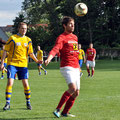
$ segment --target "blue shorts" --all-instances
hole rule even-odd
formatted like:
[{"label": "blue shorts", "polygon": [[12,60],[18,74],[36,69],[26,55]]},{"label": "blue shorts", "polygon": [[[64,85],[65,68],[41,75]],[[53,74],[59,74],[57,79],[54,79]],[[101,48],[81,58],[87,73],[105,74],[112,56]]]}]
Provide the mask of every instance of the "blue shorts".
[{"label": "blue shorts", "polygon": [[37,64],[38,66],[42,66],[42,64]]},{"label": "blue shorts", "polygon": [[4,67],[8,66],[7,65],[7,63],[4,63]]},{"label": "blue shorts", "polygon": [[18,78],[19,80],[26,79],[28,79],[29,75],[28,72],[28,68],[26,67],[17,67],[12,65],[8,65],[7,70],[7,78],[9,79],[10,78],[15,79],[15,75],[17,72]]},{"label": "blue shorts", "polygon": [[83,61],[83,59],[80,59],[79,62],[80,67],[82,67]]}]

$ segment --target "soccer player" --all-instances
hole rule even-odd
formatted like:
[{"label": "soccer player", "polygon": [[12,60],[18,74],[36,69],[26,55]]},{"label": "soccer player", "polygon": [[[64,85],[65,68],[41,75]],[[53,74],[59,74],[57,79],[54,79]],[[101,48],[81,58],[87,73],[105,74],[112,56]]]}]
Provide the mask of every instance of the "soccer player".
[{"label": "soccer player", "polygon": [[21,79],[24,87],[24,91],[26,99],[26,103],[27,109],[31,110],[32,108],[30,102],[31,93],[28,81],[28,67],[27,69],[28,61],[28,55],[37,63],[42,63],[42,61],[38,61],[38,60],[35,56],[33,52],[32,42],[30,38],[26,36],[25,35],[27,31],[27,24],[23,22],[20,22],[18,26],[18,34],[12,35],[8,40],[5,46],[3,55],[0,68],[2,71],[4,68],[4,62],[6,55],[7,51],[8,52],[7,63],[8,67],[7,68],[8,72],[7,73],[8,80],[6,90],[6,103],[3,109],[4,110],[9,110],[10,108],[10,103],[12,91],[12,87],[14,82],[15,76],[16,72],[20,81]]},{"label": "soccer player", "polygon": [[[37,52],[37,59],[41,61],[43,61],[43,52],[40,47],[41,46],[37,46],[38,51]],[[42,67],[42,64],[38,64],[38,71],[40,76],[41,74],[41,68],[44,72],[46,76],[47,75],[47,71]]]},{"label": "soccer player", "polygon": [[86,60],[87,60],[86,64],[88,75],[89,78],[90,76],[90,71],[89,67],[93,68],[92,69],[92,73],[91,76],[92,78],[94,74],[95,60],[96,55],[96,51],[93,47],[93,44],[91,43],[90,42],[89,47],[86,52]]},{"label": "soccer player", "polygon": [[[7,67],[7,58],[6,56],[4,63],[4,69],[2,71],[1,75],[1,79],[4,79],[4,73],[7,72],[6,65]],[[4,50],[3,52],[4,47],[3,45],[1,52],[0,50],[0,54],[1,60],[3,55]]]},{"label": "soccer player", "polygon": [[[78,44],[79,54],[79,56],[78,54],[80,68],[82,68],[83,61],[84,59],[84,64],[86,60],[85,57],[85,53],[83,49],[81,49],[81,44]],[[80,72],[80,76],[84,75],[83,74],[81,70]]]},{"label": "soccer player", "polygon": [[50,52],[48,57],[46,61],[45,60],[45,65],[48,65],[52,59],[56,54],[60,52],[61,63],[60,64],[60,70],[66,81],[68,86],[68,89],[64,92],[58,105],[53,113],[55,116],[59,118],[60,116],[60,111],[63,105],[65,104],[65,106],[61,114],[63,116],[67,117],[69,116],[74,117],[76,116],[69,113],[69,112],[74,103],[76,98],[79,94],[80,84],[80,69],[78,57],[79,52],[78,49],[78,40],[77,36],[73,34],[74,28],[74,19],[70,17],[67,16],[63,18],[62,23],[64,30],[64,31],[61,35],[60,34],[56,40],[55,46],[54,46]]}]

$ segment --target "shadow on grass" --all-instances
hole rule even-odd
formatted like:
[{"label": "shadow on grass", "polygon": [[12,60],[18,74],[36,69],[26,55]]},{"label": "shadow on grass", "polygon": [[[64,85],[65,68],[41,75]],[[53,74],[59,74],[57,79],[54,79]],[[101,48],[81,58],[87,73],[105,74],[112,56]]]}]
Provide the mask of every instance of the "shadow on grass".
[{"label": "shadow on grass", "polygon": [[0,120],[37,120],[38,118],[38,120],[51,119],[55,119],[57,117],[36,117],[34,118],[7,118],[9,119],[0,118]]}]

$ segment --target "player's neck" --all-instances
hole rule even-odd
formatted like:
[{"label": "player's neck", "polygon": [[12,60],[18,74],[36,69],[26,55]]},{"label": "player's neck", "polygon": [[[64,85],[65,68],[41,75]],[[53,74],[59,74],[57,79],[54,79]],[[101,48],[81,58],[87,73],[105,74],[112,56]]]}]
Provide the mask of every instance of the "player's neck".
[{"label": "player's neck", "polygon": [[72,34],[72,32],[67,31],[63,31],[67,34]]},{"label": "player's neck", "polygon": [[20,36],[20,37],[24,37],[26,35],[22,35],[19,33],[16,34]]}]

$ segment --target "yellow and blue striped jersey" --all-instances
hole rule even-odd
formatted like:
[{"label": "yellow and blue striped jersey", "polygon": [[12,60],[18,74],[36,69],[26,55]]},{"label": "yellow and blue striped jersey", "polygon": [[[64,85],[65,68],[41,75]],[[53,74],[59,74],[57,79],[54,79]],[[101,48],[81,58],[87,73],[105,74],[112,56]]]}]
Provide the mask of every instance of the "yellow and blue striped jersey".
[{"label": "yellow and blue striped jersey", "polygon": [[25,36],[22,37],[17,34],[13,35],[8,39],[8,40],[5,46],[4,51],[5,49],[8,53],[7,65],[12,65],[18,67],[27,67],[28,63],[28,55],[31,53],[33,53],[32,41],[31,40],[29,37]]},{"label": "yellow and blue striped jersey", "polygon": [[38,60],[42,60],[43,62],[43,52],[44,51],[41,50],[37,51],[37,58]]},{"label": "yellow and blue striped jersey", "polygon": [[79,60],[83,59],[83,56],[85,56],[85,53],[83,49],[80,49],[79,51],[79,55],[78,56]]},{"label": "yellow and blue striped jersey", "polygon": [[[3,52],[5,51],[1,50],[0,53],[0,57],[2,60]],[[7,58],[5,58],[4,63],[7,63]]]}]

